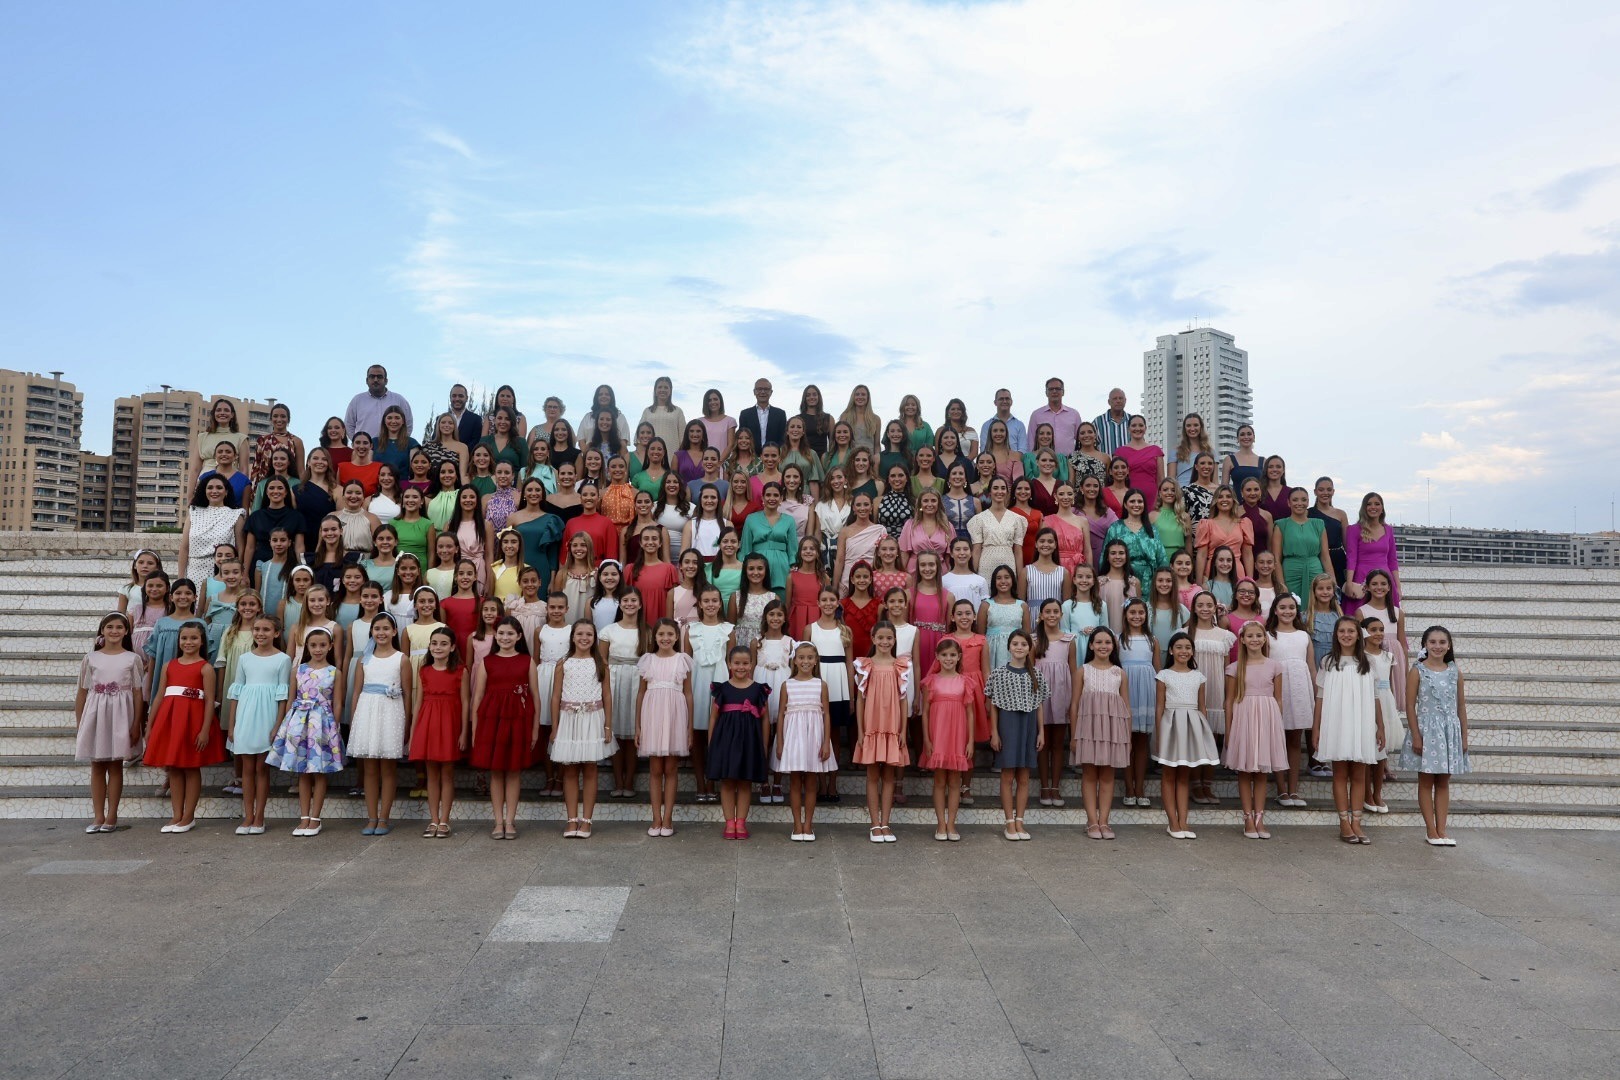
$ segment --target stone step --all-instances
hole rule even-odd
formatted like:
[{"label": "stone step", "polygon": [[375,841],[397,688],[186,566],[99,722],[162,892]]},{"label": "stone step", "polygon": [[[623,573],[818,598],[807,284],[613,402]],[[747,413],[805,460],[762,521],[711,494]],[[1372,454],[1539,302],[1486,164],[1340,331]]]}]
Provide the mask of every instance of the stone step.
[{"label": "stone step", "polygon": [[1469,725],[1471,747],[1523,747],[1580,750],[1620,750],[1620,723],[1599,723],[1531,724],[1475,719]]},{"label": "stone step", "polygon": [[[1453,795],[1449,822],[1460,828],[1620,829],[1620,818],[1611,809],[1580,806],[1526,807],[1510,803],[1460,800]],[[0,818],[89,820],[88,792],[66,787],[41,786],[0,791]],[[1072,799],[1065,808],[1030,807],[1024,821],[1044,841],[1063,843],[1083,840],[1084,812]],[[1116,802],[1109,819],[1123,842],[1171,842],[1163,833],[1165,818],[1159,807],[1125,809]],[[559,797],[537,799],[527,790],[516,815],[530,826],[524,839],[558,839],[567,809]],[[1267,809],[1266,825],[1276,839],[1286,837],[1291,829],[1310,828],[1326,842],[1337,819],[1331,809]],[[1422,820],[1415,803],[1389,799],[1390,814],[1364,816],[1369,830],[1412,829],[1383,838],[1383,842],[1421,843]],[[167,822],[172,814],[169,798],[127,791],[120,804],[120,820],[157,835],[158,822]],[[644,835],[644,823],[651,820],[651,808],[644,800],[602,800],[597,803],[592,818],[598,829],[618,831],[629,821]],[[818,833],[834,827],[862,835],[870,819],[861,798],[846,796],[840,804],[820,804],[815,812]],[[241,817],[240,798],[207,793],[196,807],[201,830],[228,832]],[[930,842],[935,820],[931,806],[912,805],[894,807],[890,818],[904,842]],[[754,805],[749,812],[750,826],[757,840],[787,843],[788,805]],[[964,842],[1001,841],[1002,816],[998,805],[961,808],[957,822],[984,830],[964,834]],[[485,831],[490,819],[487,798],[459,791],[450,816],[460,832]],[[366,816],[365,801],[336,794],[325,802],[322,821],[327,830],[354,829]],[[419,838],[418,824],[427,820],[425,800],[400,798],[393,809],[394,832],[378,842]],[[1199,829],[1241,829],[1241,812],[1230,799],[1221,807],[1191,807],[1188,822]],[[687,797],[676,803],[675,819],[686,828],[717,830],[723,816],[718,804],[695,805]],[[267,804],[267,819],[273,832],[284,835],[297,823],[297,799],[276,795]],[[267,835],[241,838],[243,842],[271,842]],[[160,837],[183,844],[185,837]]]},{"label": "stone step", "polygon": [[[1466,631],[1452,627],[1463,663],[1478,652],[1503,656],[1520,655],[1540,657],[1561,657],[1579,655],[1620,656],[1620,636],[1597,633],[1538,633],[1520,630],[1515,620],[1490,620],[1484,627]],[[1430,623],[1411,621],[1407,625],[1410,655],[1415,656],[1422,631]]]},{"label": "stone step", "polygon": [[1620,622],[1620,599],[1592,599],[1580,600],[1554,599],[1537,596],[1515,597],[1488,597],[1469,596],[1428,599],[1403,599],[1403,609],[1409,623],[1415,615],[1439,620],[1462,615],[1492,615],[1515,618],[1565,618],[1586,621],[1613,623]]},{"label": "stone step", "polygon": [[35,651],[26,653],[20,651],[0,652],[0,685],[4,685],[8,677],[25,676],[63,676],[76,679],[83,661],[83,651],[71,652],[65,650],[60,652]]},{"label": "stone step", "polygon": [[101,617],[105,612],[92,609],[72,609],[56,608],[40,610],[19,611],[8,607],[0,609],[0,632],[11,630],[29,633],[40,633],[57,636],[66,635],[82,635],[86,639],[93,638]]},{"label": "stone step", "polygon": [[92,625],[86,634],[68,634],[34,630],[0,630],[0,658],[17,654],[40,653],[72,655],[81,655],[89,649],[96,627]]},{"label": "stone step", "polygon": [[[109,575],[128,580],[131,558],[87,557],[68,556],[60,559],[29,558],[25,559],[0,559],[0,578],[34,575],[59,575],[65,572],[77,574]],[[173,578],[177,565],[177,557],[172,553],[159,555],[163,566]],[[132,550],[140,545],[134,544]]]},{"label": "stone step", "polygon": [[1457,639],[1474,639],[1512,634],[1531,635],[1555,635],[1562,639],[1576,640],[1592,643],[1611,643],[1620,638],[1620,618],[1577,617],[1571,616],[1533,616],[1523,612],[1502,614],[1459,613],[1451,610],[1429,610],[1415,609],[1406,613],[1408,638],[1418,640],[1425,626],[1440,625],[1447,627]]},{"label": "stone step", "polygon": [[1489,720],[1511,722],[1526,726],[1541,724],[1560,727],[1573,723],[1609,723],[1620,719],[1620,709],[1612,704],[1579,699],[1548,696],[1529,702],[1520,699],[1498,697],[1479,692],[1468,694],[1467,701],[1470,720]]},{"label": "stone step", "polygon": [[1610,568],[1491,565],[1487,566],[1464,565],[1412,564],[1402,566],[1400,574],[1403,584],[1409,585],[1419,582],[1513,582],[1525,584],[1538,584],[1572,582],[1620,582],[1620,571]]},{"label": "stone step", "polygon": [[97,619],[115,606],[114,600],[103,592],[85,593],[58,590],[53,588],[0,593],[0,609],[8,612],[49,614],[54,613],[93,613]]},{"label": "stone step", "polygon": [[1543,656],[1528,656],[1512,652],[1479,652],[1471,643],[1461,661],[1470,682],[1489,674],[1512,675],[1562,675],[1608,677],[1620,676],[1620,659],[1613,655],[1599,655],[1591,653]]},{"label": "stone step", "polygon": [[[1620,777],[1588,774],[1492,773],[1472,773],[1452,778],[1454,797],[1537,805],[1576,805],[1620,808]],[[0,759],[0,789],[88,784],[88,766],[53,756],[11,756]],[[133,765],[125,769],[125,785],[154,787],[163,781],[162,770]],[[1328,804],[1331,799],[1331,782],[1325,779],[1301,778],[1301,794],[1315,804]],[[1403,774],[1383,786],[1388,799],[1416,799],[1416,782],[1412,774]],[[974,778],[972,789],[977,798],[994,800],[999,790],[999,779],[987,772]],[[838,777],[839,790],[850,796],[865,790],[864,775],[847,771]],[[223,765],[204,769],[204,787],[215,790],[228,781],[232,769]],[[928,797],[931,781],[927,776],[906,776],[905,791],[918,798]],[[1222,797],[1236,799],[1236,782],[1229,777],[1218,777],[1214,790]],[[353,769],[337,774],[331,782],[343,790],[355,782]],[[1064,781],[1065,796],[1080,799],[1080,781],[1072,778]],[[689,771],[680,775],[680,790],[690,790],[694,782]],[[271,782],[281,791],[290,785],[287,777],[275,773]],[[1158,792],[1158,778],[1150,775],[1147,789],[1152,796]],[[462,769],[460,783],[471,785],[472,773]],[[638,790],[646,790],[646,775],[637,778]],[[402,768],[402,777],[415,777],[414,768]]]},{"label": "stone step", "polygon": [[53,575],[0,576],[0,599],[41,593],[87,595],[105,598],[114,607],[122,586],[128,582],[127,576],[83,576],[71,571],[65,574]]},{"label": "stone step", "polygon": [[72,726],[53,727],[28,727],[0,729],[0,756],[53,756],[60,760],[71,759],[74,753],[76,732]]},{"label": "stone step", "polygon": [[5,703],[0,705],[0,710],[12,702],[57,702],[70,707],[76,694],[77,679],[75,675],[53,675],[36,675],[0,676],[0,698],[5,699]]},{"label": "stone step", "polygon": [[1544,600],[1578,603],[1594,601],[1620,601],[1620,577],[1597,581],[1559,580],[1546,579],[1535,581],[1413,581],[1402,577],[1402,604],[1428,603],[1438,598],[1464,597],[1481,598],[1536,598]]},{"label": "stone step", "polygon": [[1469,668],[1464,671],[1466,688],[1470,702],[1477,696],[1487,698],[1510,698],[1533,704],[1546,696],[1612,704],[1620,712],[1620,676],[1568,674],[1497,673],[1477,672]]}]

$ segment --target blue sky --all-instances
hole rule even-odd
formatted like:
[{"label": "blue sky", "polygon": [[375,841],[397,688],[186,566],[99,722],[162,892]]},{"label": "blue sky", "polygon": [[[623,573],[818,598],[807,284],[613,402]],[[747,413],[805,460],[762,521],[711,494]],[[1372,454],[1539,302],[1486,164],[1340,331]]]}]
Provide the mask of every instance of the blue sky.
[{"label": "blue sky", "polygon": [[979,420],[1002,382],[1026,411],[1047,372],[1066,374],[1072,403],[1092,414],[1112,384],[1139,395],[1142,349],[1198,320],[1232,332],[1251,354],[1261,449],[1285,453],[1295,479],[1335,475],[1347,503],[1376,486],[1398,520],[1557,528],[1607,528],[1620,436],[1620,152],[1611,136],[1620,78],[1610,54],[1620,23],[1614,4],[1085,4],[1053,1],[946,5],[877,0],[856,4],[12,4],[0,9],[0,366],[65,372],[87,393],[86,446],[106,448],[112,398],[162,384],[289,401],[306,434],[361,386],[364,366],[380,360],[421,410],[453,380],[515,384],[526,407],[556,391],[576,416],[603,371],[638,406],[656,374],[670,373],[687,403],[712,384],[740,403],[754,374],[771,374],[783,398],[812,377],[838,401],[859,378],[886,412],[910,389],[932,417],[959,394]]}]

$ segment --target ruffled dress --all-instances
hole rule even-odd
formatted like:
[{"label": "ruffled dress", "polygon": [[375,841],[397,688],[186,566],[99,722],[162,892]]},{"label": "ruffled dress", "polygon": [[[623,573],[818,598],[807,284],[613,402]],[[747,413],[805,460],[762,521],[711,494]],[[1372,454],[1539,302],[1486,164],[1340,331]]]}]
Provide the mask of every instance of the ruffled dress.
[{"label": "ruffled dress", "polygon": [[649,652],[637,660],[636,671],[645,688],[641,699],[639,757],[682,757],[689,752],[689,714],[684,682],[692,670],[692,658],[683,653],[675,653],[667,658]]},{"label": "ruffled dress", "polygon": [[713,781],[741,781],[760,783],[768,780],[769,764],[760,721],[769,705],[769,689],[756,681],[747,687],[737,687],[728,680],[714,683],[710,689],[710,699],[720,707],[709,737],[706,776]]},{"label": "ruffled dress", "polygon": [[1128,765],[1130,757],[1131,711],[1119,690],[1125,677],[1123,668],[1111,665],[1103,668],[1088,664],[1081,668],[1082,684],[1078,721],[1072,743],[1071,764],[1123,768]]},{"label": "ruffled dress", "polygon": [[587,658],[569,657],[562,661],[563,678],[558,713],[553,719],[553,739],[550,749],[553,762],[563,764],[594,763],[610,756],[618,750],[617,740],[603,735],[607,724],[599,679],[595,662]]},{"label": "ruffled dress", "polygon": [[1288,633],[1270,635],[1271,659],[1277,663],[1283,681],[1282,720],[1284,730],[1310,730],[1314,723],[1314,677],[1310,661],[1312,642],[1310,634],[1302,630]]},{"label": "ruffled dress", "polygon": [[907,717],[904,703],[906,690],[910,677],[910,663],[907,657],[896,657],[891,664],[876,664],[869,656],[854,660],[855,679],[864,704],[862,714],[861,737],[854,751],[853,762],[863,765],[874,764],[904,766],[910,763],[910,752],[902,744]]},{"label": "ruffled dress", "polygon": [[962,674],[947,675],[941,672],[933,672],[924,678],[923,684],[928,694],[928,713],[925,718],[930,746],[929,752],[920,757],[918,763],[922,769],[966,772],[972,765],[966,752],[968,736],[968,707],[973,704],[980,711],[986,711],[980,702],[976,679]]}]

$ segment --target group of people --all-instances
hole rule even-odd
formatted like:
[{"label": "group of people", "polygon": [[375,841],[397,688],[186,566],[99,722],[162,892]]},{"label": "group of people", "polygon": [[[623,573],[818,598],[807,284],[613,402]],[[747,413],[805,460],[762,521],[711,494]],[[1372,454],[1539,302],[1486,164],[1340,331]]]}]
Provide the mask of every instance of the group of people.
[{"label": "group of people", "polygon": [[542,770],[542,793],[566,801],[568,838],[590,837],[602,762],[611,769],[610,798],[634,798],[639,759],[647,759],[653,836],[671,836],[680,766],[691,763],[698,801],[721,803],[726,837],[745,839],[752,800],[790,803],[794,841],[813,840],[816,804],[840,799],[837,772],[864,768],[870,841],[888,843],[906,768],[932,773],[937,841],[954,842],[976,769],[998,771],[1006,840],[1026,840],[1032,780],[1041,806],[1062,806],[1065,770],[1079,770],[1088,837],[1109,840],[1117,780],[1126,806],[1149,806],[1148,777],[1156,762],[1169,835],[1190,840],[1189,804],[1216,805],[1215,769],[1236,773],[1245,836],[1265,840],[1268,786],[1281,806],[1301,807],[1300,773],[1331,776],[1342,841],[1365,845],[1363,814],[1387,812],[1381,789],[1394,768],[1415,770],[1429,844],[1447,847],[1448,776],[1468,770],[1466,699],[1447,630],[1429,627],[1409,665],[1394,533],[1379,494],[1366,494],[1353,520],[1335,505],[1332,479],[1292,487],[1282,457],[1258,455],[1251,425],[1219,454],[1196,412],[1160,447],[1117,389],[1091,421],[1066,404],[1062,379],[1045,381],[1045,403],[1021,421],[1005,388],[977,428],[960,398],[947,401],[936,428],[909,393],[885,423],[862,385],[836,415],[813,384],[790,417],[764,378],[735,417],[711,388],[690,421],[661,377],[635,426],[604,384],[576,428],[553,396],[532,423],[506,385],[479,416],[460,384],[416,440],[412,409],[374,365],[363,390],[307,450],[278,403],[269,433],[245,440],[228,399],[217,402],[191,456],[195,482],[173,578],[153,551],[141,551],[84,664],[77,704],[80,758],[92,763],[93,833],[114,828],[126,759],[168,769],[172,833],[193,828],[203,767],[232,760],[243,801],[242,835],[262,834],[272,769],[297,778],[301,837],[319,833],[328,777],[356,762],[371,836],[391,832],[399,762],[416,763],[431,839],[449,835],[457,766],[470,767],[488,790],[496,839],[514,839],[522,773]]}]

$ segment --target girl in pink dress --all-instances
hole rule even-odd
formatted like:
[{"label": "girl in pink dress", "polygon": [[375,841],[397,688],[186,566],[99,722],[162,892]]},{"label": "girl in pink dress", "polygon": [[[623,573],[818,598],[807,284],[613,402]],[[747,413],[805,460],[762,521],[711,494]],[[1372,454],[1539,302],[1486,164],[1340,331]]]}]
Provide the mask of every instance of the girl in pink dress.
[{"label": "girl in pink dress", "polygon": [[909,681],[909,657],[895,656],[896,636],[894,628],[885,621],[873,628],[871,655],[853,661],[857,686],[856,717],[857,741],[853,762],[867,767],[867,801],[871,825],[868,836],[875,843],[895,843],[889,819],[901,771],[910,761],[906,731],[906,687]]},{"label": "girl in pink dress", "polygon": [[917,629],[917,654],[921,661],[927,661],[934,657],[937,646],[948,631],[947,619],[952,599],[940,580],[940,556],[933,552],[925,552],[918,556],[916,569],[917,577],[913,599],[913,622]]},{"label": "girl in pink dress", "polygon": [[1129,766],[1131,743],[1131,709],[1127,679],[1121,663],[1117,636],[1108,628],[1099,626],[1090,635],[1083,664],[1079,669],[1080,701],[1071,746],[1071,763],[1083,769],[1083,797],[1087,819],[1086,834],[1093,839],[1111,839],[1115,836],[1108,823],[1112,807],[1115,770]]},{"label": "girl in pink dress", "polygon": [[1284,741],[1282,710],[1283,684],[1281,668],[1270,656],[1268,636],[1260,623],[1248,622],[1240,629],[1238,660],[1227,667],[1226,701],[1231,705],[1227,725],[1224,763],[1238,773],[1238,790],[1243,813],[1245,838],[1270,839],[1264,823],[1265,794],[1268,776],[1287,770],[1291,759]]},{"label": "girl in pink dress", "polygon": [[1037,612],[1032,659],[1051,693],[1042,708],[1045,739],[1039,758],[1040,805],[1058,807],[1065,805],[1062,798],[1061,785],[1070,734],[1079,703],[1073,687],[1078,680],[1076,636],[1062,629],[1062,604],[1056,599],[1046,599]]},{"label": "girl in pink dress", "polygon": [[639,756],[649,759],[649,785],[653,820],[647,835],[666,837],[674,835],[672,812],[676,797],[678,763],[689,751],[693,732],[692,716],[691,657],[680,651],[681,631],[673,619],[661,618],[655,623],[651,635],[655,651],[642,654],[636,662],[640,684],[635,729],[635,743]]},{"label": "girl in pink dress", "polygon": [[962,649],[954,639],[945,638],[938,642],[934,654],[937,668],[924,679],[920,703],[924,718],[922,733],[923,751],[918,763],[922,768],[933,770],[933,799],[936,816],[935,841],[957,841],[961,839],[956,827],[962,778],[971,768],[973,747],[972,716],[979,705],[976,681],[964,674],[961,668]]},{"label": "girl in pink dress", "polygon": [[1148,493],[1157,491],[1159,483],[1165,477],[1164,452],[1160,446],[1146,442],[1146,421],[1141,415],[1131,417],[1128,428],[1130,442],[1117,448],[1116,456],[1124,460],[1129,467],[1129,487]]},{"label": "girl in pink dress", "polygon": [[796,641],[807,640],[807,628],[819,618],[818,596],[829,583],[822,562],[820,545],[814,537],[806,537],[800,540],[797,551],[798,561],[789,574],[787,587],[788,635]]},{"label": "girl in pink dress", "polygon": [[91,794],[95,821],[84,829],[86,833],[113,832],[117,826],[119,805],[123,786],[124,760],[138,742],[141,725],[144,684],[144,664],[141,656],[128,648],[132,623],[125,613],[113,612],[102,617],[94,649],[83,659],[74,711],[76,726],[76,759],[91,764]]}]

